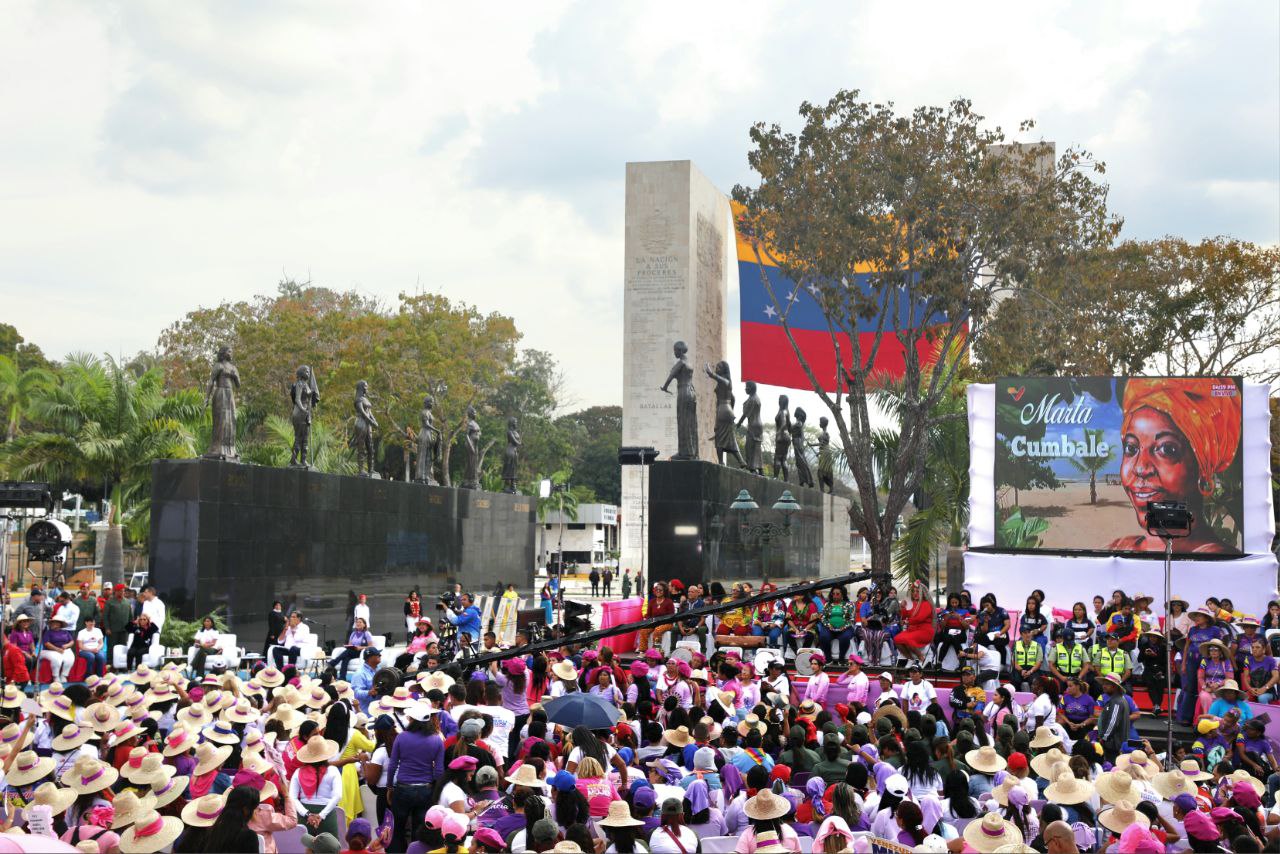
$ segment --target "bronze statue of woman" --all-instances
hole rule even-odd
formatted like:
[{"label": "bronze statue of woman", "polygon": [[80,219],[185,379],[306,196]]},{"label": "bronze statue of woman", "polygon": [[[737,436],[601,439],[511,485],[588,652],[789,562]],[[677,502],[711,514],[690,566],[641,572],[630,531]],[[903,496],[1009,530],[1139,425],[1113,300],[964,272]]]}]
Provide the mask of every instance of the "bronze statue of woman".
[{"label": "bronze statue of woman", "polygon": [[814,481],[808,461],[805,455],[805,424],[807,416],[804,410],[798,407],[795,411],[794,418],[791,424],[791,442],[795,450],[795,465],[797,477],[797,483],[801,486],[814,487]]},{"label": "bronze statue of woman", "polygon": [[714,442],[718,464],[725,465],[726,454],[736,459],[740,467],[746,467],[738,447],[735,425],[734,412],[734,398],[730,368],[727,361],[721,361],[713,368],[707,364],[704,369],[707,375],[715,381],[716,413],[714,427]]},{"label": "bronze statue of woman", "polygon": [[308,467],[309,440],[312,424],[312,414],[320,399],[316,380],[309,366],[304,365],[297,368],[295,381],[290,387],[290,396],[293,406],[291,418],[294,434],[294,439],[289,466]]},{"label": "bronze statue of woman", "polygon": [[509,417],[507,427],[507,443],[504,451],[502,476],[504,481],[504,491],[509,494],[517,494],[516,486],[519,450],[522,444],[522,440],[517,428],[517,421],[516,417]]},{"label": "bronze statue of woman", "polygon": [[828,431],[829,419],[824,416],[819,418],[820,431],[816,447],[817,453],[817,484],[819,489],[828,493],[834,493],[834,455],[830,443],[830,435]]},{"label": "bronze statue of woman", "polygon": [[744,448],[745,468],[758,475],[764,475],[762,456],[763,425],[761,418],[761,403],[757,394],[757,384],[753,381],[746,381],[745,388],[747,395],[741,416],[737,423],[740,427],[745,421],[747,434]]},{"label": "bronze statue of woman", "polygon": [[237,369],[233,363],[230,347],[224,345],[219,348],[204,403],[212,409],[212,431],[209,449],[204,456],[211,459],[238,461],[236,449],[236,415],[235,392],[239,387],[240,381]]},{"label": "bronze statue of woman", "polygon": [[477,412],[473,406],[469,406],[466,413],[465,434],[464,440],[466,457],[465,462],[464,478],[461,487],[467,489],[479,489],[479,477],[481,429],[476,419]]},{"label": "bronze statue of woman", "polygon": [[440,435],[434,424],[433,406],[435,400],[429,395],[423,399],[423,407],[420,413],[420,426],[417,437],[417,446],[418,454],[415,477],[418,482],[434,485],[438,482],[434,479],[435,460],[438,455]]},{"label": "bronze statue of woman", "polygon": [[361,476],[374,477],[373,466],[374,454],[373,431],[378,425],[373,413],[368,393],[368,383],[362,380],[357,382],[355,396],[353,404],[355,413],[354,427],[350,445],[356,450],[358,470]]},{"label": "bronze statue of woman", "polygon": [[775,418],[775,447],[772,467],[773,477],[784,481],[788,480],[788,474],[787,461],[791,444],[791,433],[792,423],[789,408],[789,401],[787,395],[780,395],[779,400],[779,408]]},{"label": "bronze statue of woman", "polygon": [[698,460],[697,396],[693,384],[693,368],[687,356],[688,348],[684,341],[676,341],[672,347],[676,359],[661,390],[670,393],[668,388],[672,381],[677,382],[676,401],[677,443],[677,453],[671,458],[677,460]]}]

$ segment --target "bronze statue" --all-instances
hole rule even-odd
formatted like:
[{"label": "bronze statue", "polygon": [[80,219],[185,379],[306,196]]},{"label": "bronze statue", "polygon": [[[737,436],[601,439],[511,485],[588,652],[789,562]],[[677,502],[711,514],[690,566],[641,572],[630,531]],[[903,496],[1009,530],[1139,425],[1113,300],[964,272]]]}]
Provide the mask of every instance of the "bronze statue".
[{"label": "bronze statue", "polygon": [[350,444],[356,451],[358,469],[361,476],[375,477],[373,470],[374,453],[373,430],[379,426],[373,414],[371,403],[368,396],[368,383],[362,380],[357,382],[354,401],[355,421]]},{"label": "bronze statue", "polygon": [[788,480],[788,472],[787,463],[791,442],[791,433],[792,423],[789,408],[789,401],[787,395],[781,395],[779,399],[779,408],[775,418],[775,448],[772,466],[773,477],[784,481]]},{"label": "bronze statue", "polygon": [[820,429],[817,446],[817,484],[820,490],[829,493],[834,493],[834,455],[830,443],[830,436],[827,429],[829,422],[828,417],[822,416],[819,420]]},{"label": "bronze statue", "polygon": [[467,489],[479,489],[479,477],[481,428],[476,419],[476,411],[474,406],[469,406],[466,413],[465,434],[464,438],[466,455],[464,477],[461,487]]},{"label": "bronze statue", "polygon": [[435,428],[433,410],[434,398],[428,394],[423,401],[423,407],[420,413],[420,426],[417,437],[417,446],[418,454],[415,479],[419,482],[434,485],[438,484],[434,477],[435,461],[438,455],[440,438],[439,431]]},{"label": "bronze statue", "polygon": [[746,427],[746,441],[744,449],[745,467],[750,471],[759,475],[764,475],[762,456],[763,424],[760,416],[761,404],[757,393],[757,384],[753,381],[746,381],[745,388],[747,395],[741,416],[737,423],[740,427],[745,421]]},{"label": "bronze statue", "polygon": [[291,418],[294,434],[294,439],[289,466],[308,467],[309,440],[312,422],[312,414],[320,399],[316,380],[309,366],[304,365],[297,368],[295,381],[290,387],[290,396],[293,406]]},{"label": "bronze statue", "polygon": [[503,469],[502,474],[504,482],[504,492],[511,494],[517,494],[516,486],[519,450],[522,444],[522,440],[517,429],[517,420],[514,416],[508,419],[507,432],[507,443],[503,458]]},{"label": "bronze statue", "polygon": [[677,382],[676,401],[677,443],[677,453],[671,458],[677,460],[698,460],[697,396],[693,384],[693,369],[687,357],[688,347],[683,341],[678,341],[672,346],[676,360],[660,390],[668,393],[672,381]]},{"label": "bronze statue", "polygon": [[237,368],[233,365],[230,347],[224,345],[219,348],[206,395],[205,405],[212,408],[212,430],[209,448],[204,457],[237,462],[236,441],[236,415],[235,392],[240,384]]},{"label": "bronze statue", "polygon": [[791,424],[791,442],[795,450],[795,466],[797,477],[797,483],[801,486],[814,487],[814,482],[810,467],[804,451],[805,447],[805,424],[807,416],[804,410],[798,407],[795,411],[793,420]]},{"label": "bronze statue", "polygon": [[740,467],[746,467],[738,447],[733,410],[734,399],[730,369],[727,361],[721,361],[713,368],[707,364],[704,369],[707,375],[715,381],[716,412],[713,437],[718,463],[725,466],[726,454],[736,459]]}]

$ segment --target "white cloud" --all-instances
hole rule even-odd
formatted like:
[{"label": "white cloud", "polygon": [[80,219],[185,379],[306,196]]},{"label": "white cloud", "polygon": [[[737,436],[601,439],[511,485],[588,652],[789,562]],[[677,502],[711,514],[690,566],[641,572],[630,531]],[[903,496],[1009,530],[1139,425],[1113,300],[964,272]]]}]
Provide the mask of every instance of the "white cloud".
[{"label": "white cloud", "polygon": [[1004,128],[1034,116],[1045,139],[1088,145],[1108,162],[1113,202],[1135,236],[1220,234],[1274,242],[1280,229],[1280,84],[1276,77],[1279,12],[1274,4],[1132,3],[857,4],[780,2],[607,4],[557,2],[519,5],[170,3],[79,4],[9,3],[0,29],[0,183],[0,290],[5,318],[55,356],[76,349],[128,353],[153,345],[162,327],[198,305],[269,291],[283,273],[392,298],[419,286],[514,315],[529,345],[549,349],[561,360],[577,403],[618,402],[621,370],[622,180],[626,160],[691,158],[724,189],[751,178],[746,164],[748,126],[759,119],[794,126],[797,105],[849,86],[907,108],[963,95]]}]

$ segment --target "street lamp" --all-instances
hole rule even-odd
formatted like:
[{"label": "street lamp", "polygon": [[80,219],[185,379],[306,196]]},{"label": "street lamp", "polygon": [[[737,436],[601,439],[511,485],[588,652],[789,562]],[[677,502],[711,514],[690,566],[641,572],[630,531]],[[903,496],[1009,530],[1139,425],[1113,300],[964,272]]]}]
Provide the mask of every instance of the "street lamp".
[{"label": "street lamp", "polygon": [[791,535],[791,516],[800,510],[801,506],[795,499],[789,490],[784,490],[780,498],[772,506],[773,510],[782,514],[783,520],[781,524],[770,522],[748,522],[748,514],[760,509],[758,504],[746,489],[742,489],[729,508],[739,512],[739,527],[741,539],[744,545],[749,538],[757,538],[761,545],[762,578],[766,583],[769,577],[768,566],[768,548],[771,541],[778,538],[785,538]]}]

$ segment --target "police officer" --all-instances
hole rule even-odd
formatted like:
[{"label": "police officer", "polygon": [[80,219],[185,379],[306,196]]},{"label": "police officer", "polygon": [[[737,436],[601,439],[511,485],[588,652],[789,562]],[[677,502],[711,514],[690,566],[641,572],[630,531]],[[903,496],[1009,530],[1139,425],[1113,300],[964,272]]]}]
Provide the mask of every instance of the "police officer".
[{"label": "police officer", "polygon": [[1012,650],[1012,680],[1020,691],[1029,691],[1037,673],[1040,669],[1043,661],[1041,646],[1032,639],[1033,631],[1032,626],[1022,625],[1020,629],[1020,638],[1014,644]]},{"label": "police officer", "polygon": [[1097,649],[1094,655],[1094,664],[1098,677],[1091,680],[1091,693],[1096,696],[1102,689],[1096,679],[1107,676],[1116,676],[1122,684],[1129,678],[1131,671],[1129,655],[1119,647],[1120,637],[1113,633],[1104,634],[1105,646]]},{"label": "police officer", "polygon": [[1050,671],[1059,681],[1064,688],[1071,679],[1079,679],[1087,682],[1091,675],[1092,668],[1087,648],[1077,642],[1075,634],[1069,626],[1062,626],[1057,633],[1057,642],[1053,649],[1049,664]]}]

